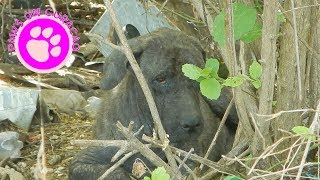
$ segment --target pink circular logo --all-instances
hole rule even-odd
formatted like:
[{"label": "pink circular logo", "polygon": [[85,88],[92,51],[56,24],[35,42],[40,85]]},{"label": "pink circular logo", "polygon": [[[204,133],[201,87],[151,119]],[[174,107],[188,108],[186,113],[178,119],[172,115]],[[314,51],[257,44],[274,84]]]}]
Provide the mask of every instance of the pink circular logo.
[{"label": "pink circular logo", "polygon": [[24,22],[22,27],[18,29],[17,35],[15,39],[15,47],[17,56],[21,63],[29,69],[35,72],[40,73],[48,73],[53,72],[63,67],[69,58],[72,52],[72,48],[73,42],[72,36],[68,27],[60,21],[52,16],[41,15],[32,18]]}]

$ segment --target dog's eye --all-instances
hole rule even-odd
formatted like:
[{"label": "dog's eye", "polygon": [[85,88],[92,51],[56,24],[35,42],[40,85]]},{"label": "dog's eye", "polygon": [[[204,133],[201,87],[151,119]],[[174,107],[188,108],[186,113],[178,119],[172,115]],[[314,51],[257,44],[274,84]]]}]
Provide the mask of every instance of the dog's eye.
[{"label": "dog's eye", "polygon": [[166,77],[158,77],[157,79],[156,77],[156,82],[160,83],[161,84],[167,83],[166,82]]}]

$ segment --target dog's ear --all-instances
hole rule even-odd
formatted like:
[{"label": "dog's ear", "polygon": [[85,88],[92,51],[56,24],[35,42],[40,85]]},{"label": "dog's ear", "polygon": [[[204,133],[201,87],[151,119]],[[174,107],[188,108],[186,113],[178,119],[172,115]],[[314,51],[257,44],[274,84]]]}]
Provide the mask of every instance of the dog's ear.
[{"label": "dog's ear", "polygon": [[[114,50],[105,61],[101,83],[101,88],[107,90],[114,88],[115,86],[119,84],[126,74],[128,69],[130,65],[125,55],[121,52],[117,50]],[[140,58],[145,48],[146,44],[143,39],[139,37],[129,41],[129,45],[131,48],[136,60],[137,60],[138,64],[140,63]]]}]

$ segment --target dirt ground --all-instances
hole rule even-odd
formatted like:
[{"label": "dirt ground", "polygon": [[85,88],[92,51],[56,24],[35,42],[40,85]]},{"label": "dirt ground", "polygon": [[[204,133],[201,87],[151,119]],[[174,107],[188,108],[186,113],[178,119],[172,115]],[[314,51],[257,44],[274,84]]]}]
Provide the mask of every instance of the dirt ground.
[{"label": "dirt ground", "polygon": [[[67,115],[60,115],[61,121],[62,122],[46,124],[45,129],[45,145],[47,162],[47,166],[49,170],[47,177],[48,180],[59,179],[63,180],[68,178],[68,166],[71,160],[75,155],[81,148],[81,147],[71,145],[70,141],[77,139],[91,139],[91,130],[93,119],[83,115],[76,115],[71,116]],[[28,143],[25,143],[25,145],[21,151],[22,155],[22,159],[18,161],[17,165],[24,176],[27,180],[35,179],[33,172],[35,166],[37,162],[37,156],[39,149],[41,137],[40,136],[40,126],[33,126],[27,135],[27,139]]]}]

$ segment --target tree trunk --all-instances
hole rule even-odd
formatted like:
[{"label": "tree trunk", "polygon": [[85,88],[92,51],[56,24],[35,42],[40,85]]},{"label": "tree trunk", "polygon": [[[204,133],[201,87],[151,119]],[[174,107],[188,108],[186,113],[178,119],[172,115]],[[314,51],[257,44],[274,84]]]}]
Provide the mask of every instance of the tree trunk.
[{"label": "tree trunk", "polygon": [[[300,109],[305,108],[307,104],[305,102],[309,98],[305,96],[307,88],[305,88],[306,80],[307,48],[301,41],[308,41],[310,33],[310,8],[301,9],[295,10],[296,18],[296,28],[297,32],[294,32],[294,18],[291,11],[286,12],[287,22],[282,27],[279,45],[279,64],[278,71],[277,92],[276,101],[277,99],[276,111],[283,111]],[[297,112],[298,113],[285,113],[272,121],[272,125],[274,132],[274,142],[287,135],[278,130],[290,131],[294,127],[302,124],[302,120],[301,113]],[[295,2],[295,7],[309,6],[313,2],[300,0]],[[293,139],[283,142],[279,147],[280,149],[289,147],[293,143]],[[291,1],[286,1],[284,7],[286,11],[292,9]],[[301,92],[299,92],[299,80],[301,83]],[[295,35],[298,40],[298,42],[295,42]],[[299,61],[296,59],[298,54]],[[299,70],[300,72],[300,78],[299,75]]]}]

